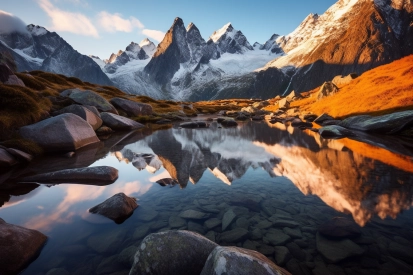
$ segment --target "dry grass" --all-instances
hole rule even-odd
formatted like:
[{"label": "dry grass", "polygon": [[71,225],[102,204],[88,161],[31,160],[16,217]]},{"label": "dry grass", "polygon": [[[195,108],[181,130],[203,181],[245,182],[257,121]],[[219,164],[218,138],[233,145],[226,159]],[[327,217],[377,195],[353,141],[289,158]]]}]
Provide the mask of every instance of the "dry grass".
[{"label": "dry grass", "polygon": [[45,116],[50,109],[52,104],[51,104],[50,100],[44,97],[38,92],[26,87],[22,87],[14,85],[6,85],[0,84],[0,129],[3,130],[18,127],[39,121],[43,117]]},{"label": "dry grass", "polygon": [[312,97],[293,102],[291,107],[299,107],[303,110],[307,110],[318,114],[327,113],[337,118],[344,118],[352,115],[361,114],[365,114],[380,115],[403,110],[413,109],[413,55],[411,55],[386,65],[381,66],[366,72],[354,80],[348,85],[340,89],[338,93],[316,102],[316,92],[318,89],[313,90]]}]

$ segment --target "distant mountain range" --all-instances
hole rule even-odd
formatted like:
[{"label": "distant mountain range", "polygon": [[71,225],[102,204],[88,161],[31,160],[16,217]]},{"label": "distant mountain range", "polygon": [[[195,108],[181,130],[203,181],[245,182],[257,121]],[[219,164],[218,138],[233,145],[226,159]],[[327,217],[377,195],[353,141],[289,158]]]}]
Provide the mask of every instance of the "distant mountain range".
[{"label": "distant mountain range", "polygon": [[127,93],[145,95],[160,99],[162,98],[193,101],[226,98],[268,98],[291,91],[303,92],[317,87],[337,75],[346,75],[353,72],[360,74],[379,65],[387,63],[413,53],[413,2],[408,0],[340,0],[321,15],[311,14],[289,35],[283,36],[275,34],[263,44],[256,43],[252,46],[242,32],[227,24],[215,32],[205,41],[198,28],[191,22],[186,28],[181,18],[176,18],[161,43],[157,46],[147,39],[138,44],[133,42],[117,53],[104,60],[94,56],[85,56],[78,53],[58,35],[38,26],[29,25],[25,34],[18,33],[0,34],[0,50],[12,51],[19,70],[43,70],[78,77],[82,80],[107,85],[113,84]]}]

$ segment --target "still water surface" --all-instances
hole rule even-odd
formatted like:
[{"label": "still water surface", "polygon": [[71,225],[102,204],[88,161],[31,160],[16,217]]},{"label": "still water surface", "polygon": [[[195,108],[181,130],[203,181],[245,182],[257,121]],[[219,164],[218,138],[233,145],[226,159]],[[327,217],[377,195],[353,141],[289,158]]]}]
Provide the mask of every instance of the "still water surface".
[{"label": "still water surface", "polygon": [[[411,210],[413,195],[413,162],[410,150],[389,150],[352,140],[324,140],[314,133],[265,122],[246,122],[235,128],[219,128],[214,121],[208,129],[181,129],[176,125],[172,128],[151,133],[144,131],[112,137],[96,146],[81,150],[71,159],[56,156],[35,162],[23,172],[43,172],[67,168],[108,165],[119,169],[119,177],[115,183],[105,186],[75,184],[41,185],[26,194],[1,194],[4,201],[0,215],[6,222],[38,230],[48,236],[48,241],[41,254],[22,274],[45,274],[51,270],[73,274],[127,274],[130,267],[130,257],[143,238],[150,233],[173,229],[183,229],[198,232],[223,245],[235,245],[259,251],[294,274],[413,274],[413,214]],[[121,224],[88,212],[90,208],[119,192],[138,199],[139,206],[131,217]],[[342,217],[359,233],[329,240],[318,231],[320,227],[337,217]],[[198,219],[182,219],[179,214],[189,209],[205,213],[208,218]],[[232,241],[222,233],[241,228],[248,230],[248,235]],[[237,215],[223,232],[221,221],[225,213],[231,209]],[[155,182],[164,178],[174,178],[178,184],[163,186]],[[344,250],[342,260],[336,250]]]}]

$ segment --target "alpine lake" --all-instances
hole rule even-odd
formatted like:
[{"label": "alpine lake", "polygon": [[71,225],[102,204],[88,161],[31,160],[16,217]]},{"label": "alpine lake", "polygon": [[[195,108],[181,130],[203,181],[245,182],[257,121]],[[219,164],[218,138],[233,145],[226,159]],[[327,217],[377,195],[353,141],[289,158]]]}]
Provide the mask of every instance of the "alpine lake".
[{"label": "alpine lake", "polygon": [[[317,133],[267,121],[255,122],[241,122],[237,127],[223,128],[214,120],[207,129],[184,129],[175,124],[162,130],[152,131],[147,128],[129,133],[117,133],[98,143],[75,152],[73,156],[52,155],[34,160],[28,167],[20,168],[19,173],[41,173],[70,168],[108,165],[119,170],[119,177],[114,183],[102,186],[99,182],[83,184],[75,183],[24,185],[18,190],[0,192],[0,217],[9,223],[40,231],[49,238],[37,259],[21,273],[29,275],[46,274],[52,271],[56,274],[129,274],[134,253],[142,240],[151,233],[177,229],[198,232],[222,246],[237,246],[258,251],[293,274],[413,274],[413,148],[410,142],[394,137],[366,137],[363,141],[347,139],[323,139]],[[89,209],[120,192],[137,199],[139,206],[129,218],[119,224],[102,216],[90,213]],[[196,215],[181,217],[185,210],[195,210]],[[207,120],[200,115],[196,120]]]}]

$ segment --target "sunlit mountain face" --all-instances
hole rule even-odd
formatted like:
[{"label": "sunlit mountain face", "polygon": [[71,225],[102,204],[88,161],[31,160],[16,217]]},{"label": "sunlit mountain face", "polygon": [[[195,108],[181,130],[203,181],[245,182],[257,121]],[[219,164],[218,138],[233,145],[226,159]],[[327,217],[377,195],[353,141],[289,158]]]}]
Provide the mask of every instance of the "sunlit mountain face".
[{"label": "sunlit mountain face", "polygon": [[[302,251],[320,259],[325,258],[317,248],[321,239],[317,239],[319,227],[338,217],[351,221],[362,233],[362,237],[351,240],[364,247],[382,245],[383,264],[393,261],[390,248],[395,239],[411,239],[413,192],[413,154],[392,136],[392,146],[365,135],[364,142],[349,139],[331,140],[322,139],[318,134],[277,123],[248,121],[233,128],[223,128],[214,121],[205,129],[183,129],[177,124],[171,128],[154,132],[148,129],[115,135],[94,146],[80,150],[71,158],[57,155],[38,160],[20,170],[13,171],[1,177],[2,185],[24,176],[69,168],[106,165],[119,169],[119,177],[113,184],[64,182],[59,184],[21,184],[18,189],[1,190],[0,216],[7,222],[39,230],[51,238],[41,255],[23,274],[47,273],[50,268],[64,268],[72,272],[88,266],[94,270],[99,269],[99,263],[91,263],[82,256],[88,253],[94,257],[115,258],[124,248],[138,244],[149,233],[180,228],[211,236],[220,244],[243,246],[251,241],[256,249],[265,252],[272,230],[292,233],[291,242],[300,241],[307,243]],[[108,219],[88,212],[90,208],[119,192],[137,198],[139,206],[131,217],[119,226]],[[232,209],[237,217],[224,233],[221,227],[208,228],[204,220],[185,220],[180,217],[181,212],[189,209],[207,213],[209,218],[221,220],[227,210]],[[241,226],[250,232],[249,239],[233,243],[225,240],[225,232],[236,229]],[[372,256],[367,251],[363,257],[352,260],[354,274],[358,274],[362,261]],[[96,236],[103,237],[104,243],[113,244],[103,249],[96,246]],[[345,261],[334,264],[343,268],[350,263]],[[77,251],[76,256],[71,254],[66,251]],[[262,233],[257,238],[257,228]],[[288,226],[295,228],[293,234]],[[277,263],[286,268],[286,263]],[[55,263],[52,267],[45,263]]]}]

